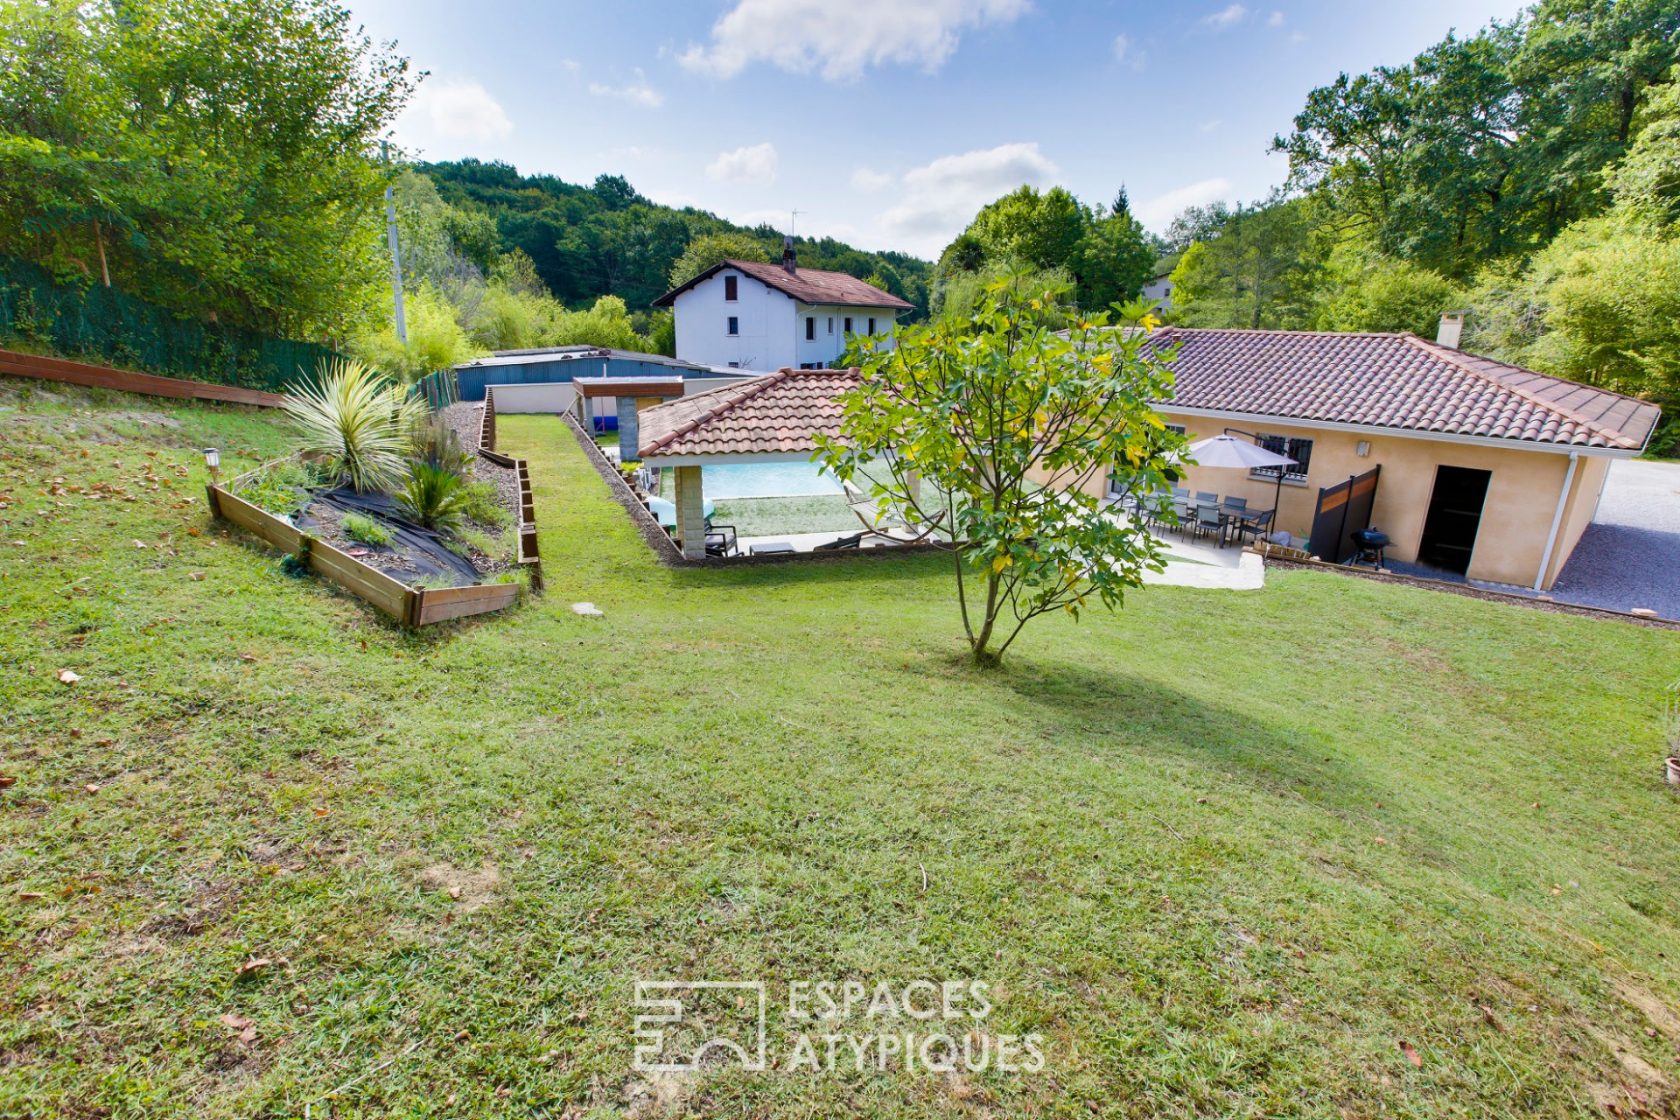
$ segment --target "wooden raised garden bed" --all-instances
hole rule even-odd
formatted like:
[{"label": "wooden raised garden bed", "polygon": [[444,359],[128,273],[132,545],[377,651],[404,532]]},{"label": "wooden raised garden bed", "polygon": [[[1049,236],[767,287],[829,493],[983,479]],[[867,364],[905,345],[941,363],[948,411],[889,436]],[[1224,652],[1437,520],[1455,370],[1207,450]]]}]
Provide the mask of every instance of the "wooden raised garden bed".
[{"label": "wooden raised garden bed", "polygon": [[[517,601],[521,589],[518,583],[495,583],[436,588],[411,586],[242,498],[223,485],[211,485],[207,492],[212,514],[236,524],[284,552],[297,556],[316,574],[369,603],[404,625],[417,627],[502,609]],[[528,565],[533,587],[540,587],[540,566],[536,560],[534,516],[529,503],[529,485],[523,462],[494,456],[499,465],[518,464],[521,487],[518,564]],[[257,469],[262,472],[276,465],[271,463]],[[532,539],[528,550],[525,542],[527,535]]]}]

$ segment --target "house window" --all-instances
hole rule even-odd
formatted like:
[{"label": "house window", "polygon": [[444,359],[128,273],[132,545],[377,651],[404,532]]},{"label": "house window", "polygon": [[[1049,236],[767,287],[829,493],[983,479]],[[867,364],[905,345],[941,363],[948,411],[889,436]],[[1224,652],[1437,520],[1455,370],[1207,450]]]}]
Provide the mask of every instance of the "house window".
[{"label": "house window", "polygon": [[740,364],[738,361],[731,361],[727,363],[729,368],[739,368]]},{"label": "house window", "polygon": [[834,316],[828,316],[826,322],[826,329],[828,334],[831,335],[834,333]]},{"label": "house window", "polygon": [[730,336],[737,336],[739,333],[739,317],[731,316],[727,318],[727,328],[726,333]]},{"label": "house window", "polygon": [[814,340],[815,336],[815,321],[814,317],[807,316],[805,322],[805,336],[807,341]]},{"label": "house window", "polygon": [[733,275],[724,276],[724,300],[733,302],[738,300],[738,277]]},{"label": "house window", "polygon": [[1169,423],[1164,425],[1165,430],[1180,436],[1187,435],[1186,427],[1183,425]]},{"label": "house window", "polygon": [[853,329],[853,319],[850,317],[844,317],[843,322],[843,332],[848,335],[852,333]]},{"label": "house window", "polygon": [[867,333],[872,336],[876,331],[876,319],[872,317],[867,320]]},{"label": "house window", "polygon": [[1262,434],[1259,438],[1260,445],[1273,452],[1285,455],[1297,461],[1293,464],[1280,468],[1254,468],[1249,475],[1255,478],[1276,479],[1281,468],[1285,481],[1305,482],[1309,471],[1313,440]]}]

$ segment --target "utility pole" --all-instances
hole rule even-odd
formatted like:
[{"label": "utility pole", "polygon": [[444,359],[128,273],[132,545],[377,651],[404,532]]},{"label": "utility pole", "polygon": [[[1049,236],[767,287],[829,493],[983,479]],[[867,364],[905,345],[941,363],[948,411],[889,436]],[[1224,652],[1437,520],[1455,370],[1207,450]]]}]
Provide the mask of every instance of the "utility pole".
[{"label": "utility pole", "polygon": [[[407,341],[398,231],[394,206],[394,188],[388,184],[384,193],[388,242],[392,264],[392,279],[395,333],[399,342],[406,345]],[[388,158],[388,144],[382,140],[381,145],[382,157]]]}]

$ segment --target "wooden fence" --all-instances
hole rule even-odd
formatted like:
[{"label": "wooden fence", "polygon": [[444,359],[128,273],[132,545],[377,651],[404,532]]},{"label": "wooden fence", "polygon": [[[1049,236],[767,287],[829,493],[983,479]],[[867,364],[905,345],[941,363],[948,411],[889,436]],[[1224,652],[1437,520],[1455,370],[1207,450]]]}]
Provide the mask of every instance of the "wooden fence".
[{"label": "wooden fence", "polygon": [[1350,534],[1367,529],[1369,525],[1380,473],[1380,465],[1363,474],[1349,477],[1345,482],[1320,490],[1307,551],[1329,563],[1338,564],[1356,552]]},{"label": "wooden fence", "polygon": [[[488,584],[446,588],[413,588],[233,494],[225,486],[213,485],[207,491],[212,514],[238,525],[286,553],[303,556],[312,571],[376,607],[404,625],[416,627],[502,609],[518,600],[518,584]],[[540,586],[540,568],[536,566],[533,542],[531,561],[523,558],[523,526],[520,564],[531,563],[533,586]]]},{"label": "wooden fence", "polygon": [[518,564],[531,566],[533,585],[541,587],[541,573],[533,499],[527,462],[496,452],[496,417],[493,389],[487,390],[482,415],[478,454],[496,465],[517,471],[520,511]]},{"label": "wooden fence", "polygon": [[284,399],[280,394],[254,389],[174,378],[0,349],[0,373],[22,377],[180,399],[201,399],[267,407],[279,407]]}]

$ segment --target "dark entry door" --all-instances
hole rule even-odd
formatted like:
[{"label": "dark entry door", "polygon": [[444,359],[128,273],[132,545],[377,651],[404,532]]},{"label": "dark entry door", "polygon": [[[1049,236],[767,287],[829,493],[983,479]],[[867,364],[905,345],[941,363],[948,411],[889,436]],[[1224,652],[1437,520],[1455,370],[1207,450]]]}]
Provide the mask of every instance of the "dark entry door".
[{"label": "dark entry door", "polygon": [[1490,471],[1441,465],[1438,469],[1419,549],[1419,563],[1465,574],[1470,564],[1491,475]]}]

